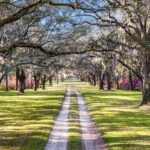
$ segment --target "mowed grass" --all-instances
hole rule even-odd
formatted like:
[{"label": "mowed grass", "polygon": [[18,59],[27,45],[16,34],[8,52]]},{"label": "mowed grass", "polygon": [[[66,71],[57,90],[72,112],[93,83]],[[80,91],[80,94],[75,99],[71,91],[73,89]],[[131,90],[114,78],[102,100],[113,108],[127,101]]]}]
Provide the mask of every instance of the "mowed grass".
[{"label": "mowed grass", "polygon": [[79,113],[78,108],[77,98],[74,92],[75,92],[73,87],[72,89],[71,87],[72,92],[71,93],[71,102],[69,116],[69,135],[68,146],[68,150],[82,150],[81,138],[80,129]]},{"label": "mowed grass", "polygon": [[100,91],[99,92],[98,87],[93,87],[83,84],[85,85],[78,85],[78,90],[82,92],[85,101],[88,107],[89,111],[99,130],[101,132],[108,149],[113,150],[150,150],[150,107],[146,109],[146,108],[137,107],[138,104],[140,104],[141,96],[141,92],[139,91],[133,91],[135,92],[124,90],[104,91]]},{"label": "mowed grass", "polygon": [[58,86],[56,87],[52,87],[45,90],[37,90],[39,91],[35,92],[32,90],[26,90],[25,95],[23,95],[19,96],[16,91],[2,92],[1,90],[0,95],[0,150],[43,150],[46,143],[48,139],[50,131],[51,130],[54,123],[56,117],[61,107],[65,92],[65,86]]}]

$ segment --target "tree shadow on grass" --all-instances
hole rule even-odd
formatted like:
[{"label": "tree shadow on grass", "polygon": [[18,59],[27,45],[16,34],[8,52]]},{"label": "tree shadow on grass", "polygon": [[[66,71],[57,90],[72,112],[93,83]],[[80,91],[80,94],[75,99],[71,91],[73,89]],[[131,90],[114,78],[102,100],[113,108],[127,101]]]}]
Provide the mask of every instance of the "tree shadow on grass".
[{"label": "tree shadow on grass", "polygon": [[[64,94],[64,89],[58,89],[60,90],[52,91],[36,91],[38,92],[30,91],[26,91],[25,95],[21,96],[18,96],[16,91],[2,92],[0,92],[0,145],[0,149],[2,148],[7,150],[11,149],[32,150],[43,150],[45,144],[46,144],[49,134],[50,130],[51,130],[54,123],[55,118],[59,112],[62,102]],[[38,96],[40,97],[35,97]]]},{"label": "tree shadow on grass", "polygon": [[[112,149],[116,149],[119,148],[117,149],[128,150],[149,150],[150,144],[140,144],[140,140],[139,137],[134,137],[130,136],[132,137],[109,137],[105,138],[105,142],[108,143],[108,148]],[[148,143],[149,143],[150,136],[143,136],[145,137],[142,137],[140,138]]]},{"label": "tree shadow on grass", "polygon": [[116,90],[112,91],[114,90],[110,91],[105,90],[103,91],[97,91],[99,90],[92,91],[88,90],[90,91],[85,91],[84,94],[84,96],[88,96],[86,97],[93,95],[91,94],[95,94],[96,97],[96,95],[99,96],[107,96],[105,97],[110,96],[141,96],[141,91],[136,91],[122,90]]},{"label": "tree shadow on grass", "polygon": [[[48,136],[48,133],[46,132],[41,131],[41,132],[24,133],[16,134],[14,132],[12,133],[8,131],[5,132],[0,134],[6,135],[6,138],[1,139],[0,142],[0,148],[5,146],[6,150],[10,148],[17,149],[19,148],[20,150],[24,149],[29,150],[43,150],[43,148],[47,141],[47,138],[43,138]],[[28,143],[25,142],[28,141]]]},{"label": "tree shadow on grass", "polygon": [[150,119],[149,121],[150,115],[150,111],[148,110],[142,110],[138,108],[134,108],[140,103],[141,96],[141,92],[137,91],[118,90],[116,91],[99,91],[95,89],[86,89],[82,88],[83,94],[86,104],[88,107],[92,117],[98,128],[102,134],[106,143],[110,149],[131,150],[149,150],[150,144],[149,145],[150,137]]},{"label": "tree shadow on grass", "polygon": [[7,92],[3,91],[0,91],[0,96],[12,96],[10,97],[15,96],[21,96],[19,97],[24,96],[43,96],[41,95],[46,96],[52,96],[50,95],[56,96],[60,94],[61,93],[63,92],[61,91],[56,91],[58,90],[54,91],[50,91],[48,90],[46,91],[42,90],[38,91],[29,90],[25,91],[25,94],[21,95],[19,95],[17,91],[11,91]]}]

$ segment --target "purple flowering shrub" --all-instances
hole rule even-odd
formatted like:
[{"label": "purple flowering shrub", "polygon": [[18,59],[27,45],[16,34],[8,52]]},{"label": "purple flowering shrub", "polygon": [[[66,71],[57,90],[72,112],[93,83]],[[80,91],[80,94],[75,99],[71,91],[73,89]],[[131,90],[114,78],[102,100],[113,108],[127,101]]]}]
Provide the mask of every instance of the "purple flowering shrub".
[{"label": "purple flowering shrub", "polygon": [[[119,87],[122,89],[130,89],[130,83],[128,79],[129,78],[123,77],[121,79],[120,77],[119,83]],[[135,76],[133,76],[132,79],[133,87],[136,89],[141,89],[142,87],[142,83],[140,79],[139,79]]]}]

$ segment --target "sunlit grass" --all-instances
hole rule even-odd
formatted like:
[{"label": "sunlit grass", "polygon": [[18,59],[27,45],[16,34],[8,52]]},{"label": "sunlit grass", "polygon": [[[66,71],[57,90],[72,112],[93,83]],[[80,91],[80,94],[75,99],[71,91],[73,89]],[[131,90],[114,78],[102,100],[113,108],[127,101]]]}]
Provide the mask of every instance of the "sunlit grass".
[{"label": "sunlit grass", "polygon": [[16,91],[2,92],[1,90],[0,95],[0,150],[18,150],[16,149],[25,150],[43,150],[48,138],[50,131],[51,130],[54,123],[55,118],[59,111],[60,110],[65,91],[65,86],[59,86],[55,87],[49,88],[45,90],[38,90],[36,93],[32,90],[27,90],[25,94],[26,95],[19,96]]},{"label": "sunlit grass", "polygon": [[74,89],[72,87],[71,102],[69,117],[69,135],[68,146],[68,150],[82,150],[80,132],[80,128],[79,115],[77,102],[77,98],[76,98],[74,93]]},{"label": "sunlit grass", "polygon": [[90,112],[91,115],[103,137],[105,142],[107,145],[108,149],[113,150],[150,150],[150,109],[144,109],[136,106],[141,103],[140,102],[141,98],[141,92],[139,91],[133,91],[135,92],[124,90],[104,91],[100,91],[99,92],[98,87],[91,87],[87,85],[83,84],[85,85],[78,85],[78,89],[81,91],[83,95]]}]

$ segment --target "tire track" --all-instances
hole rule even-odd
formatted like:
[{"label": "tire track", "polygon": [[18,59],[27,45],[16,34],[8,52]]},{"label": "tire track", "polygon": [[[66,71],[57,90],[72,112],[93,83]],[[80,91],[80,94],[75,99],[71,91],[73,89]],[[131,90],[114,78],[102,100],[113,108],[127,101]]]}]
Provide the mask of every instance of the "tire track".
[{"label": "tire track", "polygon": [[98,129],[97,131],[96,127],[92,121],[88,113],[87,108],[84,103],[83,97],[82,97],[80,93],[76,91],[76,95],[78,100],[78,105],[79,115],[81,130],[81,136],[82,140],[83,150],[107,150],[107,149],[102,139],[99,134]]},{"label": "tire track", "polygon": [[67,150],[68,134],[69,127],[68,126],[68,120],[70,104],[70,89],[68,86],[67,89],[66,96],[64,102],[62,106],[62,108],[55,122],[54,126],[50,135],[47,143],[44,150]]}]

